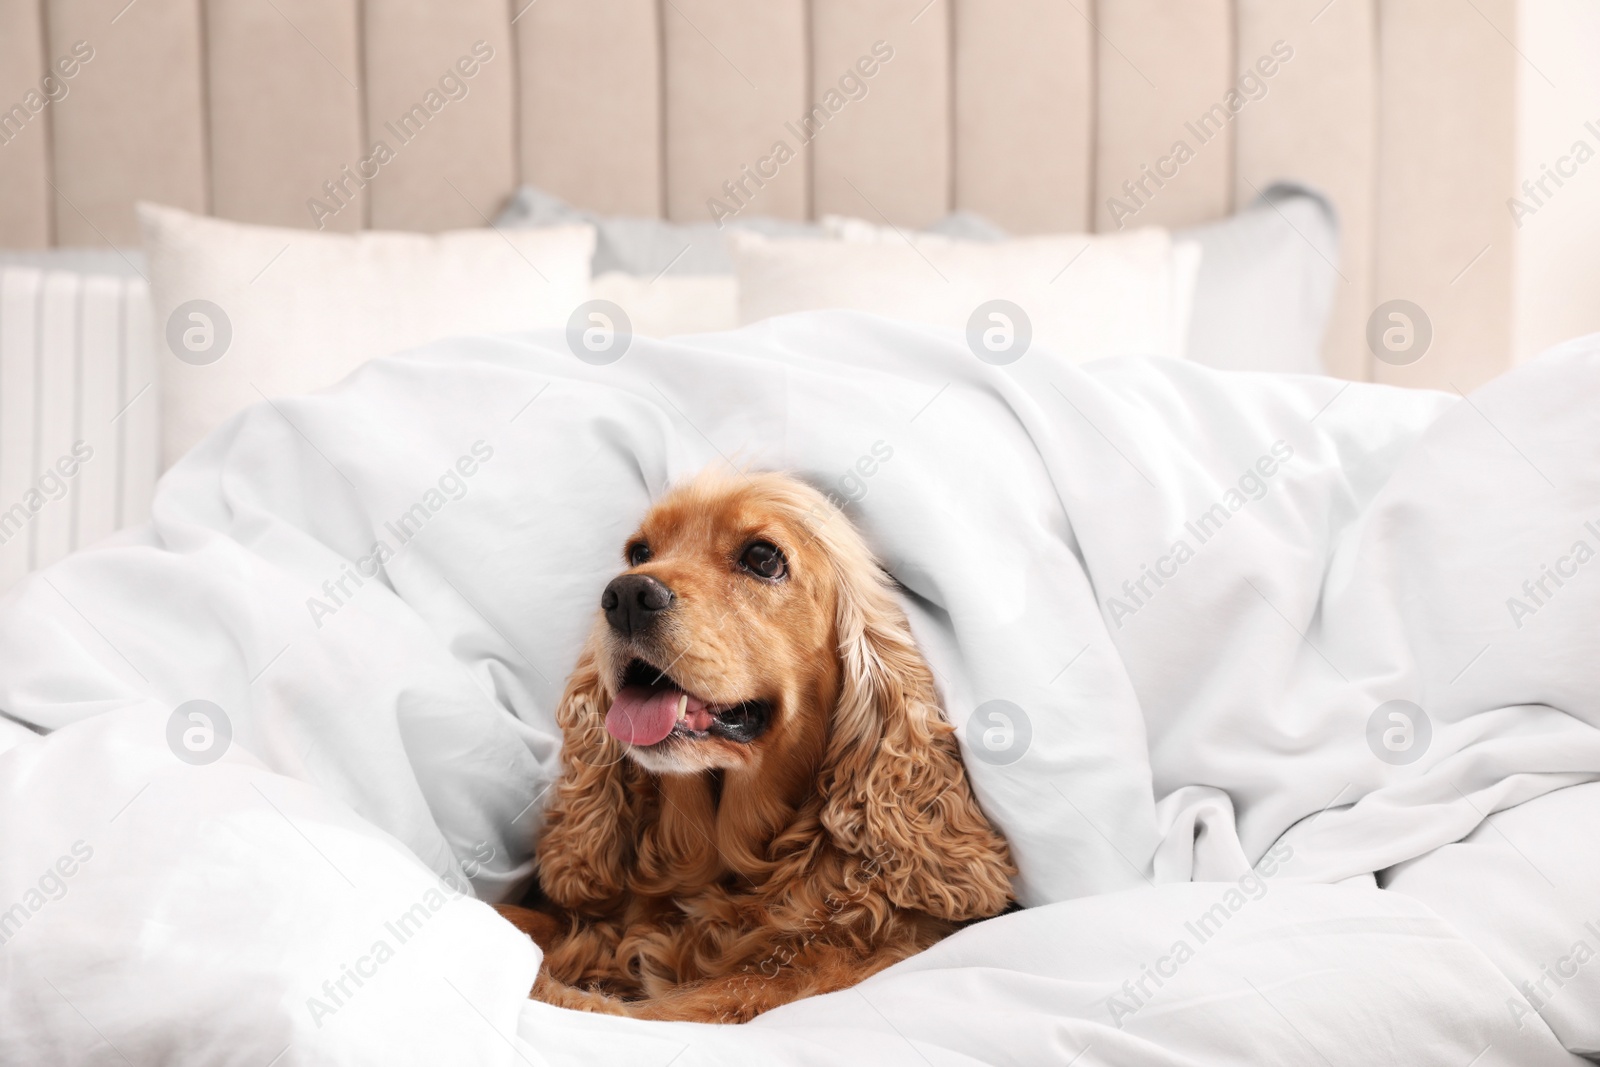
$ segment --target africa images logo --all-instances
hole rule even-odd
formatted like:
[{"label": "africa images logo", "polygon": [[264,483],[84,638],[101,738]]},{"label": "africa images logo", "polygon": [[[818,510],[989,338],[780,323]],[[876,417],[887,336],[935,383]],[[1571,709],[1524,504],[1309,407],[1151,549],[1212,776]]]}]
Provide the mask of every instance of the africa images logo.
[{"label": "africa images logo", "polygon": [[470,455],[462,455],[422,494],[421,498],[390,521],[384,523],[384,529],[393,539],[378,538],[366,553],[352,563],[344,563],[336,576],[326,579],[321,586],[322,598],[314,595],[307,598],[306,606],[312,621],[318,629],[352,599],[360,588],[379,574],[385,563],[392,559],[439,513],[450,503],[464,498],[469,490],[469,482],[494,455],[494,449],[481,439],[471,444]]},{"label": "africa images logo", "polygon": [[467,897],[467,893],[443,881],[440,886],[427,889],[419,899],[397,915],[383,923],[383,933],[374,939],[367,952],[357,957],[353,964],[341,962],[339,973],[323,981],[319,995],[313,993],[306,1001],[307,1010],[317,1029],[321,1029],[326,1018],[338,1014],[370,979],[377,977],[381,969],[396,957],[399,950],[423,932],[433,918],[449,904]]},{"label": "africa images logo", "polygon": [[1127,619],[1137,614],[1150,603],[1157,591],[1178,576],[1181,567],[1196,557],[1198,550],[1215,537],[1231,519],[1251,502],[1263,499],[1271,488],[1271,480],[1294,455],[1294,447],[1280,439],[1250,467],[1240,474],[1234,486],[1227,489],[1220,500],[1183,525],[1185,536],[1179,536],[1166,553],[1155,560],[1154,566],[1142,563],[1140,576],[1123,581],[1120,596],[1113,594],[1105,598],[1104,609],[1107,616],[1119,630]]},{"label": "africa images logo", "polygon": [[1507,597],[1506,605],[1510,618],[1516,629],[1522,629],[1528,618],[1535,615],[1548,604],[1568,582],[1579,577],[1582,568],[1597,555],[1595,544],[1600,544],[1600,524],[1589,520],[1583,527],[1583,536],[1576,538],[1567,552],[1550,563],[1542,563],[1538,573],[1527,578],[1522,584],[1520,594]]},{"label": "africa images logo", "polygon": [[1201,949],[1218,936],[1234,917],[1269,893],[1269,882],[1294,856],[1293,846],[1281,840],[1273,845],[1254,867],[1235,881],[1215,902],[1183,925],[1184,935],[1177,938],[1165,953],[1150,964],[1142,964],[1139,975],[1125,980],[1119,989],[1107,998],[1106,1006],[1112,1022],[1119,1030],[1126,1022],[1154,1000],[1162,987],[1176,977],[1185,964],[1196,956]]},{"label": "africa images logo", "polygon": [[720,230],[725,221],[743,211],[769,181],[776,179],[784,166],[800,157],[798,149],[808,146],[820,133],[848,104],[865,99],[870,90],[869,81],[896,55],[893,46],[880,39],[871,46],[871,55],[862,55],[797,120],[784,122],[784,129],[794,137],[795,145],[783,137],[776,139],[766,154],[759,157],[754,164],[741,164],[737,177],[724,181],[720,190],[726,198],[712,197],[706,201],[707,211]]},{"label": "africa images logo", "polygon": [[19,500],[0,511],[0,546],[5,545],[24,531],[35,517],[47,504],[64,499],[70,493],[70,482],[84,465],[94,456],[93,448],[81,440],[74,443],[69,453],[58,458],[56,462],[37,477],[33,485],[26,489]]}]

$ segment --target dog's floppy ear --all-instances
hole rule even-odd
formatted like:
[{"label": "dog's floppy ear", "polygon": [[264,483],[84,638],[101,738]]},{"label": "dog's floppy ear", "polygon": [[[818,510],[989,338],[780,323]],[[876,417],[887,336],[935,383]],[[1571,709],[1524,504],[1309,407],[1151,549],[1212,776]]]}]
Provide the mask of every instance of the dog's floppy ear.
[{"label": "dog's floppy ear", "polygon": [[855,533],[834,520],[822,538],[834,559],[838,589],[836,621],[842,680],[821,775],[822,822],[840,848],[874,865],[890,899],[896,904],[953,921],[999,914],[1011,899],[1010,877],[1015,873],[1006,843],[983,815],[965,775],[953,729],[940,715],[932,676],[914,642],[908,624],[887,583]]},{"label": "dog's floppy ear", "polygon": [[603,728],[608,698],[597,671],[592,641],[581,655],[556,713],[563,734],[562,773],[545,813],[545,825],[536,849],[540,887],[553,902],[575,910],[613,900],[623,893],[633,857],[641,794],[633,762],[625,757],[620,743]]}]

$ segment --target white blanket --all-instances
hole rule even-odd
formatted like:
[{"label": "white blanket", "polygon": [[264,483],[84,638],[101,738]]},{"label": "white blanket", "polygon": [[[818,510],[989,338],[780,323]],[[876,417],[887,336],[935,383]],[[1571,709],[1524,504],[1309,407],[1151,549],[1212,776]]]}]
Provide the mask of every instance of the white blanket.
[{"label": "white blanket", "polygon": [[[1600,340],[1576,342],[1463,399],[1320,379],[1221,375],[1177,362],[1120,359],[1076,368],[1040,349],[1004,369],[975,360],[960,337],[850,314],[815,314],[673,344],[640,340],[610,367],[578,362],[558,334],[457,341],[371,364],[333,392],[249,409],[177,465],[161,484],[150,526],[56,564],[0,604],[0,928],[0,1062],[407,1063],[832,1061],[1036,1063],[1404,1062],[1567,1062],[1559,1040],[1487,957],[1417,902],[1347,880],[1459,840],[1491,812],[1600,774],[1600,564]],[[786,1007],[744,1028],[718,1030],[587,1017],[523,1003],[538,953],[474,899],[500,899],[522,885],[559,738],[552,709],[628,531],[661,488],[713,461],[796,470],[837,495],[901,583],[983,804],[1014,845],[1027,912],[981,925],[849,992]]]}]

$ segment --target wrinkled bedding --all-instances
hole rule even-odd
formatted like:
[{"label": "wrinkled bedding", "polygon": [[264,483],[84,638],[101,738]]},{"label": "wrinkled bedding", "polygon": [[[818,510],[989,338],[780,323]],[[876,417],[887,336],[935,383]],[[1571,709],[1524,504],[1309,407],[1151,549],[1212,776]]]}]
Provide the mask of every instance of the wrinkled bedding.
[{"label": "wrinkled bedding", "polygon": [[[574,359],[560,333],[455,340],[370,364],[333,391],[249,408],[176,465],[160,485],[150,525],[52,565],[0,602],[0,1063],[366,1063],[1075,1062],[1084,1063],[1571,1063],[1600,1009],[1522,991],[1506,950],[1450,906],[1452,878],[1379,888],[1372,872],[1417,869],[1504,813],[1600,778],[1600,423],[1600,338],[1565,345],[1465,398],[1314,378],[1221,374],[1178,362],[1125,358],[1075,367],[1041,349],[1002,369],[976,360],[960,336],[857,315],[823,312],[670,343],[636,338],[621,361],[598,367]],[[898,580],[985,809],[1012,841],[1025,911],[978,925],[860,986],[724,1029],[587,1017],[524,1001],[539,953],[483,904],[520,892],[559,744],[552,711],[624,538],[656,492],[711,462],[794,470],[836,496]],[[1571,916],[1600,914],[1582,859],[1564,873]],[[1586,825],[1571,826],[1573,854],[1594,856]]]}]

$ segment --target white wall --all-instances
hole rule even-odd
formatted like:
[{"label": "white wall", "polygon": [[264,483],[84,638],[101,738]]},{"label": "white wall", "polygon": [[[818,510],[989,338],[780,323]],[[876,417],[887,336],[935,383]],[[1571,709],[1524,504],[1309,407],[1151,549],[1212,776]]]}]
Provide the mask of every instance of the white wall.
[{"label": "white wall", "polygon": [[[1542,206],[1518,188],[1513,193],[1535,212],[1524,216],[1515,234],[1517,263],[1513,336],[1514,356],[1519,362],[1566,338],[1600,330],[1600,5],[1591,0],[1520,0],[1517,46],[1525,58],[1518,62],[1518,122],[1516,184],[1537,179],[1558,165],[1577,172],[1559,187],[1547,179],[1548,196],[1535,189]],[[1594,155],[1580,165],[1573,150],[1580,140]]]}]

